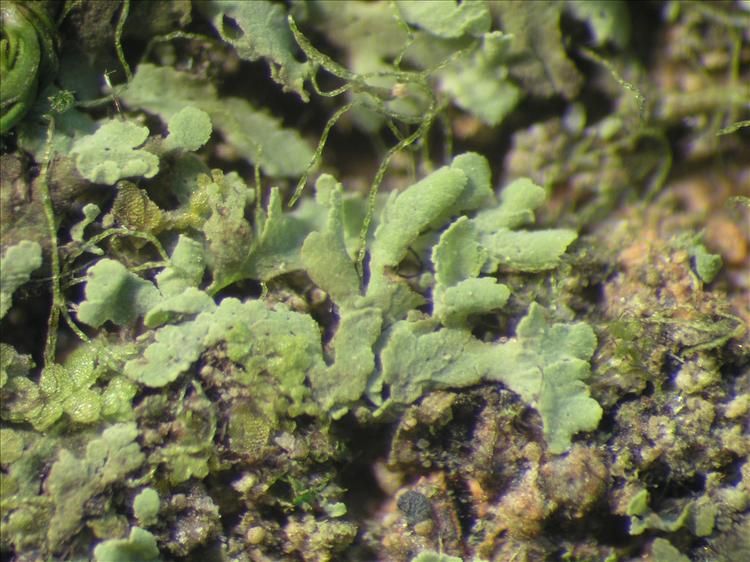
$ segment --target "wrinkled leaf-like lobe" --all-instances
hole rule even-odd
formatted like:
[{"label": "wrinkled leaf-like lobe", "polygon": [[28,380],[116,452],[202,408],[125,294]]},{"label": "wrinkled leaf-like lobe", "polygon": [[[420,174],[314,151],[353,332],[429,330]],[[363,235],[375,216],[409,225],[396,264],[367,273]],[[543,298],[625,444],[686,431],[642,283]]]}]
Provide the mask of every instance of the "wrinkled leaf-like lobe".
[{"label": "wrinkled leaf-like lobe", "polygon": [[76,167],[83,177],[94,183],[113,185],[120,179],[130,177],[143,177],[150,178],[156,175],[159,170],[159,158],[150,152],[136,148],[145,142],[149,133],[148,128],[140,126],[131,121],[112,120],[105,123],[94,133],[78,139],[72,146],[71,153],[75,159]]},{"label": "wrinkled leaf-like lobe", "polygon": [[438,217],[445,213],[461,194],[468,181],[466,174],[461,170],[448,167],[443,167],[416,183],[400,194],[392,194],[383,211],[380,225],[377,229],[372,247],[372,261],[379,266],[396,266],[403,258],[408,248],[425,228]]},{"label": "wrinkled leaf-like lobe", "polygon": [[158,290],[149,282],[128,271],[126,267],[117,261],[108,259],[103,259],[89,269],[85,292],[86,299],[79,305],[78,316],[80,321],[97,328],[109,320],[120,326],[130,324],[156,304],[161,297]]}]

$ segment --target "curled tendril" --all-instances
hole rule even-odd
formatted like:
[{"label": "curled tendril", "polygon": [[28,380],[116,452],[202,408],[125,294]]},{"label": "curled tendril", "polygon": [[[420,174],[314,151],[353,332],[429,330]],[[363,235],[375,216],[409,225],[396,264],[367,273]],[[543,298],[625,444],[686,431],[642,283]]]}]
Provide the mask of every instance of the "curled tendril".
[{"label": "curled tendril", "polygon": [[36,98],[39,80],[48,81],[57,71],[58,61],[56,52],[57,42],[57,34],[55,26],[42,6],[36,2],[4,1],[0,4],[0,133],[5,134],[21,120],[34,102]]}]

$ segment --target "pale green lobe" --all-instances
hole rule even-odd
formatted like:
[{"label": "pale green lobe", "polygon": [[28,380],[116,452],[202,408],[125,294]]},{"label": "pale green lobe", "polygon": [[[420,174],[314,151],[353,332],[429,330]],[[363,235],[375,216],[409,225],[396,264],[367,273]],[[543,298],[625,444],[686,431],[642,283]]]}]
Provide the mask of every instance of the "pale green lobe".
[{"label": "pale green lobe", "polygon": [[585,382],[590,374],[590,366],[586,360],[565,360],[547,365],[543,371],[543,380],[537,407],[544,422],[544,435],[551,452],[560,453],[570,448],[572,435],[579,431],[589,431],[596,428],[603,413],[601,408],[595,400],[590,397],[588,388]]},{"label": "pale green lobe", "polygon": [[691,559],[683,554],[667,540],[662,538],[656,538],[652,543],[651,551],[654,562],[691,562]]},{"label": "pale green lobe", "polygon": [[586,381],[590,375],[589,360],[596,347],[596,336],[587,324],[549,324],[541,308],[533,302],[527,315],[519,324],[516,337],[504,343],[489,343],[478,340],[468,330],[459,328],[438,328],[433,320],[397,322],[390,330],[380,356],[382,371],[370,384],[375,389],[387,384],[390,403],[409,404],[431,390],[468,386],[485,381],[501,382],[520,395],[524,402],[537,409],[542,417],[545,439],[551,452],[556,454],[568,450],[575,432],[595,430],[603,410],[590,396]]},{"label": "pale green lobe", "polygon": [[0,318],[4,317],[12,305],[12,296],[16,289],[27,282],[30,278],[32,272],[40,267],[42,263],[41,246],[36,242],[25,240],[8,248],[0,261]]},{"label": "pale green lobe", "polygon": [[200,2],[195,6],[208,16],[221,37],[235,48],[236,52],[242,59],[252,61],[263,57],[270,67],[272,78],[286,89],[297,93],[304,101],[308,101],[308,96],[304,89],[304,80],[310,73],[309,64],[297,61],[294,56],[297,46],[288,25],[284,6],[267,0],[256,0],[249,2],[242,2],[222,0],[212,0],[208,2]]},{"label": "pale green lobe", "polygon": [[620,0],[611,0],[604,2],[593,0],[571,0],[565,4],[567,10],[571,12],[579,19],[586,20],[593,34],[594,41],[597,46],[601,46],[608,41],[612,41],[619,48],[625,48],[629,42],[631,27],[630,17],[627,2]]},{"label": "pale green lobe", "polygon": [[540,305],[532,303],[527,314],[519,323],[517,329],[518,337],[539,346],[541,357],[544,363],[552,363],[557,357],[565,356],[580,359],[588,359],[592,356],[597,344],[597,339],[591,327],[585,323],[567,324],[554,324],[550,326]]},{"label": "pale green lobe", "polygon": [[142,525],[149,525],[155,523],[160,507],[160,501],[158,492],[152,488],[148,487],[143,489],[133,500],[133,511],[135,516]]},{"label": "pale green lobe", "polygon": [[[315,284],[328,293],[333,301],[340,307],[344,307],[351,303],[359,294],[360,281],[354,263],[347,252],[344,237],[344,229],[342,221],[342,189],[339,183],[333,190],[327,191],[324,195],[323,190],[319,189],[318,193],[320,197],[326,199],[326,203],[329,208],[327,220],[324,232],[314,232],[308,235],[302,247],[301,254],[302,263],[308,274]],[[319,179],[318,185],[323,185]]]},{"label": "pale green lobe", "polygon": [[210,320],[210,312],[203,312],[193,321],[174,326],[165,326],[156,332],[155,341],[147,347],[142,356],[126,363],[124,371],[127,376],[140,383],[150,387],[161,387],[175,380],[180,374],[188,369],[192,363],[196,361],[205,348],[203,342],[207,325]]},{"label": "pale green lobe", "polygon": [[541,383],[537,393],[536,407],[543,419],[545,438],[552,453],[560,453],[570,448],[572,436],[579,431],[589,431],[596,428],[603,412],[600,405],[590,397],[588,388],[585,383],[591,374],[589,361],[596,348],[597,340],[592,328],[585,323],[548,325],[541,308],[534,302],[527,315],[518,325],[517,334],[520,342],[535,350],[534,356],[529,356],[527,362],[541,371]]},{"label": "pale green lobe", "polygon": [[171,149],[175,148],[189,151],[193,151],[197,150],[205,144],[211,136],[212,128],[210,116],[204,111],[195,107],[190,106],[186,106],[171,117],[168,123],[169,134],[165,142],[167,147]]},{"label": "pale green lobe", "polygon": [[101,542],[94,548],[94,558],[96,562],[157,562],[161,560],[157,544],[156,539],[151,533],[138,527],[132,527],[128,539],[112,539]]},{"label": "pale green lobe", "polygon": [[485,313],[503,307],[510,295],[509,289],[491,277],[477,278],[487,258],[487,250],[478,243],[478,233],[473,222],[464,216],[458,219],[442,234],[438,243],[433,249],[432,256],[435,272],[436,285],[433,292],[433,313],[444,325],[457,327],[464,324],[468,315]]},{"label": "pale green lobe", "polygon": [[323,366],[319,326],[310,316],[297,313],[280,304],[273,308],[261,301],[250,301],[243,303],[233,298],[225,298],[217,308],[200,313],[193,319],[177,325],[167,325],[156,330],[154,340],[139,357],[125,363],[125,374],[134,380],[150,387],[162,387],[173,381],[190,367],[204,351],[224,342],[228,359],[245,365],[245,372],[252,376],[265,372],[277,381],[280,394],[291,399],[295,407],[301,407],[306,394],[305,382],[308,372]]},{"label": "pale green lobe", "polygon": [[695,271],[704,283],[709,283],[714,279],[721,269],[723,261],[720,255],[710,253],[702,243],[697,243],[688,250],[694,260],[695,266]]},{"label": "pale green lobe", "polygon": [[216,307],[213,299],[206,293],[194,287],[188,287],[182,293],[172,296],[160,301],[150,308],[144,317],[144,323],[148,328],[153,328],[168,322],[187,317],[193,316],[201,312],[212,310]]},{"label": "pale green lobe", "polygon": [[454,212],[464,212],[477,210],[492,202],[493,192],[491,181],[491,172],[487,158],[475,152],[466,152],[455,157],[451,163],[451,168],[463,171],[467,177],[467,184],[455,203]]},{"label": "pale green lobe", "polygon": [[440,76],[442,88],[454,98],[455,103],[464,110],[474,115],[487,125],[494,126],[498,124],[514,109],[521,98],[522,90],[510,80],[508,71],[509,57],[509,48],[513,37],[498,31],[484,33],[481,43],[471,57],[462,57],[447,67]]},{"label": "pale green lobe", "polygon": [[440,237],[438,244],[434,246],[432,253],[432,259],[435,269],[435,278],[438,283],[447,287],[455,285],[466,279],[478,276],[487,258],[487,251],[478,243],[478,233],[473,222],[464,216],[452,223]]},{"label": "pale green lobe", "polygon": [[482,243],[488,250],[489,258],[483,269],[487,272],[493,272],[500,266],[520,271],[535,272],[551,269],[559,265],[561,256],[565,253],[566,249],[577,237],[577,232],[567,229],[555,229],[535,231],[513,231],[506,229],[502,229],[490,234],[482,235]]},{"label": "pale green lobe", "polygon": [[149,178],[155,176],[159,170],[159,157],[145,150],[137,148],[145,142],[149,134],[148,128],[140,126],[131,121],[111,120],[103,124],[93,134],[82,137],[72,145],[71,154],[75,160],[76,167],[83,177],[94,183],[113,185],[120,179],[139,176]]},{"label": "pale green lobe", "polygon": [[350,405],[358,400],[365,391],[368,379],[375,369],[375,355],[372,348],[381,332],[382,324],[382,312],[375,308],[363,308],[365,309],[347,311],[342,315],[333,343],[335,362],[327,369],[313,372],[310,378],[314,393],[324,410],[328,411],[339,406],[338,415],[343,415],[346,409],[340,407]]},{"label": "pale green lobe", "polygon": [[282,208],[281,195],[278,188],[272,188],[266,213],[260,212],[256,214],[256,238],[245,266],[244,273],[248,277],[265,281],[282,274],[292,271],[302,269],[301,250],[304,241],[310,230],[310,225],[289,213],[284,213]]},{"label": "pale green lobe", "polygon": [[458,326],[465,325],[467,316],[474,314],[486,314],[503,307],[510,296],[510,290],[506,285],[497,283],[496,279],[488,277],[466,279],[453,286],[447,287],[437,285],[433,293],[433,314],[438,317],[445,326]]},{"label": "pale green lobe", "polygon": [[159,292],[153,284],[128,271],[126,267],[119,262],[109,259],[103,259],[89,269],[85,292],[85,299],[80,305],[78,311],[78,317],[80,321],[94,327],[99,327],[107,321],[123,326],[131,323],[155,305],[161,298]]},{"label": "pale green lobe", "polygon": [[205,267],[205,257],[203,244],[184,235],[180,235],[177,243],[170,257],[170,264],[161,271],[156,277],[157,284],[160,291],[166,297],[179,295],[188,288],[194,288],[198,286],[202,279]]},{"label": "pale green lobe", "polygon": [[420,27],[434,35],[445,38],[457,38],[465,34],[477,36],[490,30],[491,16],[487,4],[483,2],[465,2],[458,3],[454,0],[399,0],[397,4],[403,18],[409,23]]},{"label": "pale green lobe", "polygon": [[305,171],[313,155],[312,149],[295,130],[283,128],[278,120],[264,112],[257,110],[248,102],[242,98],[224,97],[220,98],[214,85],[191,74],[168,67],[159,67],[144,63],[139,66],[133,78],[121,94],[122,100],[130,107],[144,110],[158,115],[165,121],[169,122],[173,116],[187,106],[191,106],[207,113],[214,128],[220,132],[228,144],[232,145],[239,155],[255,165],[259,165],[265,174],[272,176],[297,176]]},{"label": "pale green lobe", "polygon": [[498,229],[503,228],[514,229],[534,222],[535,218],[533,211],[545,201],[546,196],[543,188],[535,184],[529,178],[519,178],[504,187],[500,194],[500,205],[480,211],[474,219],[479,230],[489,234]]},{"label": "pale green lobe", "polygon": [[468,181],[466,174],[461,170],[448,167],[443,167],[416,183],[400,194],[392,194],[383,210],[380,225],[376,230],[372,248],[372,260],[376,267],[395,266],[403,259],[409,247],[421,232],[427,228],[434,220],[445,213],[453,204],[463,191]]},{"label": "pale green lobe", "polygon": [[[71,238],[75,241],[80,242],[84,242],[84,233],[85,229],[89,224],[93,223],[100,214],[101,210],[98,206],[92,203],[87,203],[82,209],[84,216],[82,220],[71,227],[70,232]],[[102,251],[99,248],[93,249],[92,253],[97,253]]]},{"label": "pale green lobe", "polygon": [[433,332],[434,323],[428,320],[419,322],[400,321],[394,325],[389,335],[387,343],[380,355],[383,382],[389,385],[389,397],[391,401],[403,404],[412,403],[429,390],[451,387],[460,387],[478,383],[488,372],[488,363],[487,346],[472,336],[468,330],[445,328]]},{"label": "pale green lobe", "polygon": [[46,481],[45,486],[54,504],[54,512],[50,521],[47,536],[51,550],[56,550],[59,545],[75,533],[82,523],[86,503],[96,495],[104,493],[108,487],[116,483],[122,483],[126,477],[141,466],[145,459],[136,440],[140,432],[134,423],[125,423],[112,425],[103,431],[100,437],[89,441],[84,457],[79,457],[66,449],[61,449],[57,460],[52,466]]}]

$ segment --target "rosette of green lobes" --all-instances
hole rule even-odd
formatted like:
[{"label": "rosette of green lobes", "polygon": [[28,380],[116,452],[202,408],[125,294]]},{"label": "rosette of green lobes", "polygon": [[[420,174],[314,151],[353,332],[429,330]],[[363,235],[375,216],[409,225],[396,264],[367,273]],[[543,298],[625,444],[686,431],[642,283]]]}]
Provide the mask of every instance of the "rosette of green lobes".
[{"label": "rosette of green lobes", "polygon": [[58,61],[56,52],[57,42],[57,32],[55,26],[41,3],[30,0],[23,1],[1,0],[0,8],[0,134],[6,134],[19,122],[34,103],[40,81],[47,82],[53,78],[58,69]]}]

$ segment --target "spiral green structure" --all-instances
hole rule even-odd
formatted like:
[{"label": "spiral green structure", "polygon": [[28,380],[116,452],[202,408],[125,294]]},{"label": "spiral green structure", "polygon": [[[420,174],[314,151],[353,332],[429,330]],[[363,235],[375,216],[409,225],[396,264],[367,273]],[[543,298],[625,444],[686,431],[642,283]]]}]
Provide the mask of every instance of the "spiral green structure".
[{"label": "spiral green structure", "polygon": [[56,50],[57,42],[57,31],[45,9],[38,2],[28,1],[10,1],[0,3],[0,134],[5,135],[22,119],[35,101],[40,81],[49,81],[57,71],[58,63]]}]

